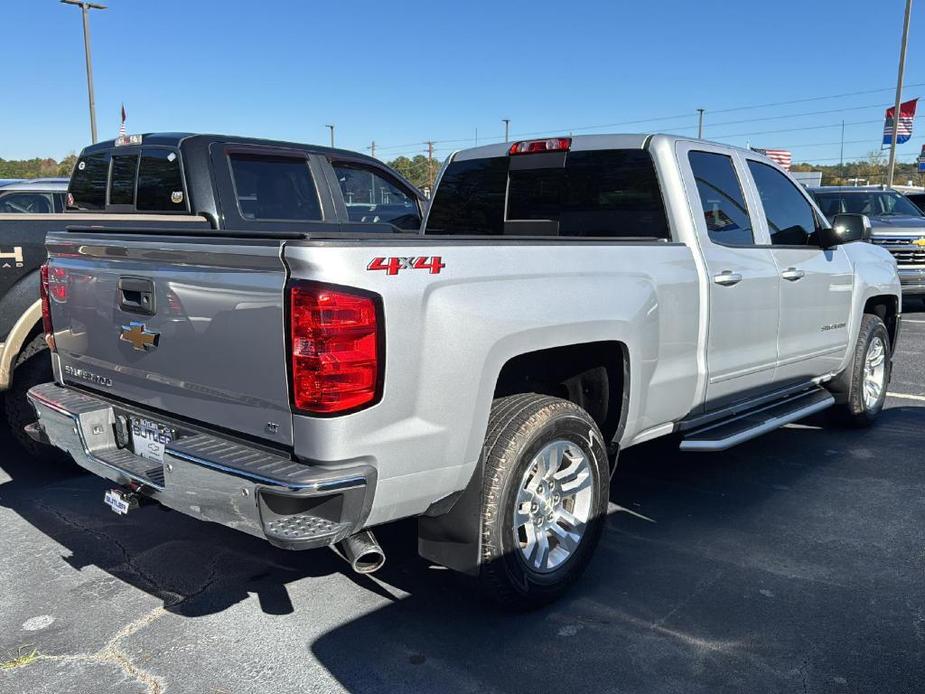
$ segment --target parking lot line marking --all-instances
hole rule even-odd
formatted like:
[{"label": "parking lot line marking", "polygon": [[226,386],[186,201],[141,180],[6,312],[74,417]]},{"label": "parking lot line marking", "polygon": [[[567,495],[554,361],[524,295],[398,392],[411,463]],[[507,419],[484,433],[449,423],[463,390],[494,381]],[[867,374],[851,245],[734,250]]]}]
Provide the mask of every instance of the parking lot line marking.
[{"label": "parking lot line marking", "polygon": [[919,401],[925,401],[925,396],[898,393],[888,392],[886,396],[902,399],[907,399]]}]

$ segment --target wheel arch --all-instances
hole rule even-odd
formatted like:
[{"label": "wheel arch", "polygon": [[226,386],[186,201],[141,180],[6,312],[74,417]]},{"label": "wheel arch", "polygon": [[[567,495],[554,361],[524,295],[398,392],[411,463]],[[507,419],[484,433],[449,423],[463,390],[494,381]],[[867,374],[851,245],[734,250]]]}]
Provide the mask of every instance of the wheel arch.
[{"label": "wheel arch", "polygon": [[42,319],[41,300],[39,299],[32,303],[17,319],[0,348],[0,391],[6,391],[11,384],[13,368],[17,357],[25,345],[36,335],[40,332]]}]

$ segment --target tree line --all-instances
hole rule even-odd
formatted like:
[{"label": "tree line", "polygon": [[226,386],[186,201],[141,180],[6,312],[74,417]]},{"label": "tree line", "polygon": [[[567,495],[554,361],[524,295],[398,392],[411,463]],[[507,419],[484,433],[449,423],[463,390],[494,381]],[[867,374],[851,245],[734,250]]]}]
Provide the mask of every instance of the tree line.
[{"label": "tree line", "polygon": [[21,179],[55,177],[69,177],[77,158],[75,154],[70,154],[60,161],[50,158],[36,158],[24,160],[5,160],[0,157],[0,178],[10,178]]}]

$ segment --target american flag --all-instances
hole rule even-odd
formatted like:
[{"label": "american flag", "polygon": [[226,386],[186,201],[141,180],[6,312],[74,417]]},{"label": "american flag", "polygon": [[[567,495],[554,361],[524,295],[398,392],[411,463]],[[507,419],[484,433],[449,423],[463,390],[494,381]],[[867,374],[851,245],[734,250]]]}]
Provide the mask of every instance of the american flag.
[{"label": "american flag", "polygon": [[792,164],[792,156],[790,151],[782,149],[768,149],[754,148],[753,146],[752,150],[764,155],[773,161],[784,170],[789,172]]},{"label": "american flag", "polygon": [[[901,103],[897,129],[896,143],[901,144],[907,142],[911,137],[918,98],[905,102]],[[891,107],[886,110],[883,140],[883,145],[890,145],[892,142],[892,136],[895,107]]]},{"label": "american flag", "polygon": [[126,117],[126,112],[123,103],[121,109],[121,124],[119,130],[119,137],[121,138],[126,135],[126,129],[125,125]]}]

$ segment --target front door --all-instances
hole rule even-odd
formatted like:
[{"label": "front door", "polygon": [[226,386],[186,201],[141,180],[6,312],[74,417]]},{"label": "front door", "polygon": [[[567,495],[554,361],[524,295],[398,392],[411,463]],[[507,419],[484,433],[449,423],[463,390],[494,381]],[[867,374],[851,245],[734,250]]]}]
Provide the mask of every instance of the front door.
[{"label": "front door", "polygon": [[737,154],[699,142],[678,144],[678,153],[690,205],[693,212],[709,286],[709,315],[707,345],[707,380],[706,398],[708,411],[771,388],[777,361],[777,337],[779,314],[779,272],[761,229],[754,224],[756,204],[745,192],[744,160]]},{"label": "front door", "polygon": [[843,247],[822,250],[815,239],[822,222],[805,195],[784,174],[763,161],[747,157],[747,168],[758,192],[762,209],[761,223],[766,224],[771,243],[771,249],[780,277],[780,328],[778,345],[779,361],[775,381],[802,381],[837,371],[848,348],[848,325],[852,299],[853,275],[851,264]]}]

